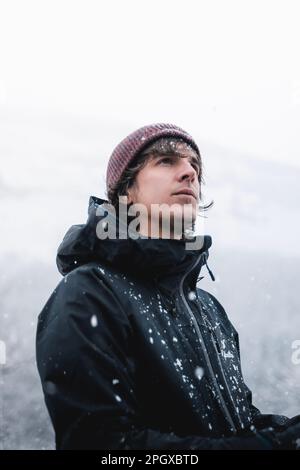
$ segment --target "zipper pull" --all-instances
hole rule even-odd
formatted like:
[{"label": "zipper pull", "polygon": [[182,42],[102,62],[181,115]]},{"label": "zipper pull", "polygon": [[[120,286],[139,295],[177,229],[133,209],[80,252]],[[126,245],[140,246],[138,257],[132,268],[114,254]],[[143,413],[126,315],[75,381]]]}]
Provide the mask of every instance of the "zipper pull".
[{"label": "zipper pull", "polygon": [[205,254],[205,264],[211,278],[213,282],[214,280],[215,282],[215,278],[213,274],[208,265],[207,260],[207,254]]}]

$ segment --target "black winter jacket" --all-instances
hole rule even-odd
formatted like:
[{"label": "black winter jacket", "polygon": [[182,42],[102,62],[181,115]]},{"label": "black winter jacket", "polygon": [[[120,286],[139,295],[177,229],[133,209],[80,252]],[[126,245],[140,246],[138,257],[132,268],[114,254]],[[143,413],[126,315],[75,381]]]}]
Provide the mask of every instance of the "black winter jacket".
[{"label": "black winter jacket", "polygon": [[98,239],[95,226],[104,218],[96,212],[105,200],[91,196],[87,223],[70,227],[58,250],[57,265],[64,277],[54,291],[39,316],[36,342],[37,362],[47,406],[55,430],[57,449],[271,449],[273,445],[269,432],[261,429],[271,426],[278,430],[288,421],[284,416],[264,415],[252,404],[250,391],[244,383],[240,361],[238,335],[222,307],[213,295],[197,287],[200,271],[207,258],[212,239],[207,235],[202,250],[186,250],[184,240],[150,239]]}]

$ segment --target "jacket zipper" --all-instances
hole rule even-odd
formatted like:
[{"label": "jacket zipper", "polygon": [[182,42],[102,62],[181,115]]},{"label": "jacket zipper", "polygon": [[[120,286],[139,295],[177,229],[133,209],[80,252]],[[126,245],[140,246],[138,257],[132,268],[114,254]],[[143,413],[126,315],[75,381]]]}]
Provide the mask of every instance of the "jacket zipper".
[{"label": "jacket zipper", "polygon": [[[227,420],[230,425],[230,430],[237,434],[237,430],[224,399],[219,386],[216,380],[212,366],[205,344],[204,339],[202,335],[199,327],[194,315],[185,297],[183,289],[183,283],[187,276],[194,268],[198,264],[199,260],[203,257],[203,253],[202,253],[192,267],[185,273],[180,282],[180,295],[185,306],[190,315],[197,333],[199,341],[202,346],[205,358],[213,384],[217,392],[222,409],[223,412]],[[222,366],[219,361],[222,372],[224,379],[225,379],[223,371]],[[226,379],[225,381],[227,386]],[[231,394],[230,397],[232,399]]]}]

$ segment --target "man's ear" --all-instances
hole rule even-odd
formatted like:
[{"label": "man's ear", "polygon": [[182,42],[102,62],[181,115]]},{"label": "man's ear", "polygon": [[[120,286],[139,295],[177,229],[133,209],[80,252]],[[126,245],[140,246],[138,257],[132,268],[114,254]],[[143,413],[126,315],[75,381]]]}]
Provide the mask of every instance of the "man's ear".
[{"label": "man's ear", "polygon": [[129,187],[131,188],[127,189],[126,193],[127,199],[127,204],[132,204],[134,199],[133,194],[133,187]]},{"label": "man's ear", "polygon": [[127,198],[127,204],[131,204],[132,202],[132,196],[130,191],[128,190],[126,194]]}]

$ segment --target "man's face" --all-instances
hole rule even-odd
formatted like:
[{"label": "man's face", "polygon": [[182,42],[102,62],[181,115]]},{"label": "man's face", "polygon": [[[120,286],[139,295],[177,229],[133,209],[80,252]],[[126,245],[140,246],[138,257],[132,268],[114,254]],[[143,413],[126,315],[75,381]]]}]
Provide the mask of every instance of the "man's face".
[{"label": "man's face", "polygon": [[136,176],[135,184],[128,190],[128,202],[143,204],[147,208],[148,214],[151,214],[151,205],[156,204],[165,204],[169,206],[176,204],[180,208],[174,212],[175,216],[179,216],[179,211],[182,215],[183,208],[188,209],[194,221],[196,218],[199,201],[199,193],[200,189],[199,176],[200,167],[199,162],[199,158],[196,152],[188,146],[184,144],[178,143],[177,148],[181,155],[169,155],[151,156],[145,165]]}]

